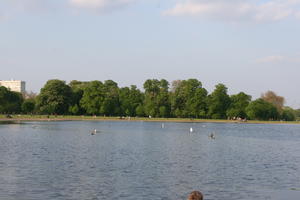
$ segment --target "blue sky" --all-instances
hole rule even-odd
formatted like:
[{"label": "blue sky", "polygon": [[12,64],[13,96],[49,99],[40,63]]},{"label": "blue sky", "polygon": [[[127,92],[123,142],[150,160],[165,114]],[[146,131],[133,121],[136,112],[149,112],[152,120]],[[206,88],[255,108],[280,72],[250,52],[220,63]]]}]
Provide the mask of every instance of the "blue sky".
[{"label": "blue sky", "polygon": [[0,58],[1,74],[0,79],[19,79],[27,81],[27,90],[38,92],[47,80],[56,78],[68,81],[73,80],[103,80],[111,79],[118,82],[120,86],[128,86],[134,84],[141,88],[144,81],[149,78],[164,78],[170,81],[181,79],[196,78],[202,81],[204,87],[211,92],[216,84],[223,83],[229,88],[229,93],[234,94],[243,91],[257,98],[264,92],[271,90],[286,98],[286,104],[295,108],[300,108],[300,96],[298,90],[300,83],[299,75],[300,57],[300,0],[0,0]]}]

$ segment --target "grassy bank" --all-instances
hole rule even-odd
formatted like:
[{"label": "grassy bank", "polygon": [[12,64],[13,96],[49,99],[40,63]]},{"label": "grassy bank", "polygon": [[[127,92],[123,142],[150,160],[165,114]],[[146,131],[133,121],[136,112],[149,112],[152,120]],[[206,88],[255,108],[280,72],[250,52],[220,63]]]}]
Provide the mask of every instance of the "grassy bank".
[{"label": "grassy bank", "polygon": [[8,117],[4,115],[0,115],[0,121],[82,121],[86,120],[93,121],[146,121],[169,122],[178,122],[201,123],[247,123],[270,124],[300,124],[300,122],[298,121],[288,121],[290,122],[282,121],[265,121],[249,120],[246,122],[241,122],[233,120],[226,120],[204,119],[199,119],[177,118],[156,118],[134,117],[128,117],[124,118],[116,117],[91,116],[69,116],[63,115],[65,116],[59,115],[56,116],[54,115],[11,115],[11,118],[8,118]]}]

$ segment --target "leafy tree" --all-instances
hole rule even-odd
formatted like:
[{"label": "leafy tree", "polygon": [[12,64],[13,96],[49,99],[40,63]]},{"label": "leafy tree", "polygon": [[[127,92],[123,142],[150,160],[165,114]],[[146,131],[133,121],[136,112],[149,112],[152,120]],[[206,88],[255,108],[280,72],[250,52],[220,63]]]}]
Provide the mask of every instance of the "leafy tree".
[{"label": "leafy tree", "polygon": [[144,110],[146,115],[154,116],[158,115],[158,107],[156,103],[157,97],[159,93],[160,89],[160,85],[158,80],[156,79],[154,79],[152,80],[149,79],[145,81],[144,85],[145,93]]},{"label": "leafy tree", "polygon": [[82,110],[78,104],[73,104],[75,105],[70,105],[68,109],[69,113],[74,114],[72,115],[77,115],[83,112],[82,111]]},{"label": "leafy tree", "polygon": [[37,102],[36,100],[37,107],[41,113],[54,114],[64,114],[68,112],[68,109],[71,103],[71,99],[72,93],[71,88],[67,85],[66,85],[65,81],[55,79],[53,80],[49,80],[41,90],[40,94],[37,97]]},{"label": "leafy tree", "polygon": [[247,117],[246,111],[246,107],[248,106],[251,101],[251,96],[246,94],[242,92],[238,93],[240,94],[233,95],[230,97],[231,101],[230,107],[229,108],[226,113],[228,117],[232,118],[236,117],[245,118]]},{"label": "leafy tree", "polygon": [[135,108],[134,110],[132,103],[131,105],[131,100],[130,98],[131,92],[129,87],[123,87],[125,88],[120,88],[119,92],[119,96],[120,108],[121,115],[132,116],[135,114]]},{"label": "leafy tree", "polygon": [[145,115],[144,108],[142,104],[139,104],[136,108],[135,113],[136,111],[136,116],[140,117],[144,117]]},{"label": "leafy tree", "polygon": [[174,117],[184,117],[185,113],[185,108],[186,100],[187,96],[186,91],[184,88],[184,81],[180,80],[177,80],[172,82],[172,86],[171,101],[171,111]]},{"label": "leafy tree", "polygon": [[206,89],[204,88],[197,88],[195,91],[194,95],[193,95],[188,99],[186,107],[189,112],[190,117],[202,118],[206,118],[207,116],[207,95],[208,93]]},{"label": "leafy tree", "polygon": [[69,111],[70,113],[75,115],[82,114],[84,113],[84,109],[80,106],[80,101],[82,97],[84,92],[84,88],[88,85],[88,82],[84,82],[75,80],[73,80],[69,83],[69,87],[70,86],[72,91],[71,104],[69,108]]},{"label": "leafy tree", "polygon": [[227,87],[223,84],[218,84],[213,92],[208,98],[208,114],[211,118],[216,119],[225,119],[226,117],[226,112],[230,105],[231,101],[229,96],[227,93]]},{"label": "leafy tree", "polygon": [[[137,114],[137,107],[141,105],[143,102],[143,95],[140,90],[139,91],[135,85],[132,85],[130,88],[128,87],[121,88],[119,91],[119,95],[120,109],[122,115],[131,116],[136,116]],[[144,115],[143,112],[139,112],[142,116]]]},{"label": "leafy tree", "polygon": [[144,107],[144,111],[146,115],[148,115],[156,117],[160,117],[164,116],[165,117],[169,116],[170,110],[170,106],[168,88],[169,83],[166,80],[162,79],[163,80],[151,79],[153,80],[148,79],[144,84],[145,94]]},{"label": "leafy tree", "polygon": [[169,83],[165,79],[161,79],[160,82],[160,88],[159,93],[157,97],[157,102],[156,102],[158,109],[158,116],[161,117],[169,117],[170,115],[171,107],[170,103],[169,88]]},{"label": "leafy tree", "polygon": [[295,111],[296,118],[300,118],[300,109],[298,109],[296,110]]},{"label": "leafy tree", "polygon": [[7,103],[8,99],[8,96],[9,90],[6,88],[2,86],[0,86],[0,113],[5,113],[7,108],[6,108],[8,101]]},{"label": "leafy tree", "polygon": [[172,112],[174,116],[179,117],[197,117],[195,118],[202,117],[202,118],[206,117],[207,109],[207,93],[206,89],[202,88],[202,83],[196,79],[190,79],[181,81],[180,80],[174,81],[172,85],[173,85],[171,99]]},{"label": "leafy tree", "polygon": [[100,81],[92,81],[87,84],[87,85],[83,90],[84,92],[81,100],[80,101],[80,106],[85,109],[88,114],[100,114],[102,105],[105,98],[105,94],[104,87],[103,83]]},{"label": "leafy tree", "polygon": [[274,120],[278,119],[279,115],[279,114],[276,107],[272,104],[260,98],[250,103],[246,109],[247,116],[251,118],[249,119],[258,120]]},{"label": "leafy tree", "polygon": [[23,113],[30,114],[28,113],[33,113],[35,108],[35,103],[34,99],[26,99],[22,104],[21,108]]},{"label": "leafy tree", "polygon": [[280,96],[278,96],[275,92],[271,91],[267,91],[267,92],[261,95],[261,98],[266,101],[274,105],[277,109],[279,113],[282,113],[285,100],[284,97]]},{"label": "leafy tree", "polygon": [[9,114],[10,113],[18,113],[21,111],[21,107],[23,100],[22,94],[17,92],[10,91],[10,90],[4,87],[0,86],[0,113],[5,113]]},{"label": "leafy tree", "polygon": [[101,110],[101,114],[108,115],[112,115],[114,116],[119,114],[120,113],[119,104],[119,89],[117,83],[111,80],[108,80],[104,82],[103,88],[104,94],[104,98],[102,106],[100,112]]},{"label": "leafy tree", "polygon": [[294,109],[293,111],[293,109],[289,107],[285,107],[283,110],[281,117],[282,120],[289,121],[295,121],[296,119],[296,113]]}]

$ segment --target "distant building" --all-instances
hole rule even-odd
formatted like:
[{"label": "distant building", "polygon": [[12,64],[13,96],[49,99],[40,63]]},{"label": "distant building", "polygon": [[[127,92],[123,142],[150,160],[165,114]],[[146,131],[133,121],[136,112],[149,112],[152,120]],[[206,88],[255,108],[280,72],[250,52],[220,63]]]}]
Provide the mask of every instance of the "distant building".
[{"label": "distant building", "polygon": [[0,86],[3,86],[11,90],[12,91],[19,92],[24,94],[26,90],[25,89],[25,81],[16,80],[6,81],[1,81],[0,79]]}]

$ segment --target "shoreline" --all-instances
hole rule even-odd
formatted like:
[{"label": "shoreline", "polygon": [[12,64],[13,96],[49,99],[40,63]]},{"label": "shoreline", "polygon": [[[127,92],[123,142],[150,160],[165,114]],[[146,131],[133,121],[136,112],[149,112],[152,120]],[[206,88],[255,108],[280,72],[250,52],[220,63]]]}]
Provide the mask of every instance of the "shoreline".
[{"label": "shoreline", "polygon": [[12,118],[8,118],[3,115],[0,115],[0,122],[11,121],[9,122],[16,121],[133,121],[156,122],[165,122],[188,123],[225,123],[248,124],[291,124],[300,125],[300,121],[267,121],[249,120],[245,122],[234,120],[225,120],[205,119],[200,119],[178,118],[157,118],[135,117],[104,117],[98,116],[100,117],[88,116],[51,116],[47,117],[47,115],[12,115],[11,114]]}]

